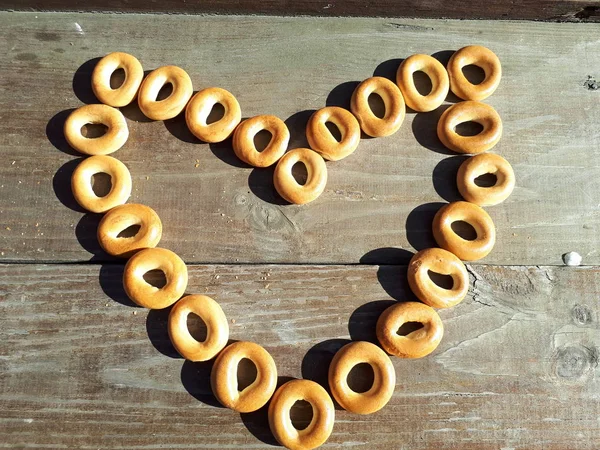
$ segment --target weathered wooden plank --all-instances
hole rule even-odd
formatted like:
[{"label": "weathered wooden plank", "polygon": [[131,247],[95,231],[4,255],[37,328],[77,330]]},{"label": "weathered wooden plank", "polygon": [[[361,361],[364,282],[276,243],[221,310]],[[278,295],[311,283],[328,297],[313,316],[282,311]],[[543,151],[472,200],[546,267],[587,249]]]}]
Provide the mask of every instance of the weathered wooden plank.
[{"label": "weathered wooden plank", "polygon": [[260,2],[249,0],[240,0],[233,2],[218,0],[191,1],[187,0],[163,0],[159,2],[143,0],[131,0],[124,2],[117,0],[91,0],[76,3],[66,0],[0,0],[0,9],[59,11],[81,11],[175,13],[197,14],[201,13],[220,14],[260,14],[283,15],[348,16],[410,17],[429,18],[488,19],[569,20],[597,20],[600,15],[600,1],[564,0],[525,0],[516,5],[511,0],[493,0],[486,2],[471,1],[453,2],[441,2],[433,0],[377,0],[373,1],[355,0],[306,0],[289,2],[284,0],[264,0]]},{"label": "weathered wooden plank", "polygon": [[[0,267],[0,439],[4,447],[85,448],[267,448],[272,441],[263,412],[243,416],[216,406],[207,383],[210,365],[182,362],[170,346],[165,328],[166,313],[127,306],[120,285],[121,265],[6,265]],[[396,393],[386,408],[371,416],[362,417],[339,410],[328,448],[463,449],[596,449],[600,438],[599,323],[600,267],[573,268],[471,266],[472,287],[468,298],[454,309],[439,311],[445,323],[444,340],[432,355],[420,360],[393,359],[397,374]],[[331,355],[348,339],[374,339],[374,324],[379,313],[396,299],[409,299],[403,266],[228,266],[191,266],[188,292],[209,294],[219,301],[231,323],[231,340],[252,340],[265,346],[275,358],[280,377],[304,377],[323,382]]]},{"label": "weathered wooden plank", "polygon": [[[95,216],[82,216],[70,197],[69,176],[76,163],[62,136],[61,125],[69,110],[91,100],[88,78],[96,57],[118,49],[137,55],[147,70],[166,64],[179,64],[190,73],[196,89],[217,85],[231,90],[241,102],[244,117],[268,112],[286,119],[293,133],[292,146],[305,145],[304,125],[311,111],[327,104],[346,104],[355,82],[373,74],[392,75],[400,59],[416,52],[435,53],[442,59],[461,46],[477,42],[493,49],[503,62],[504,76],[499,90],[488,100],[504,118],[505,135],[495,150],[514,164],[518,186],[508,202],[488,209],[498,228],[498,245],[483,262],[493,264],[561,264],[560,254],[573,250],[582,254],[586,264],[599,264],[600,129],[600,91],[596,82],[600,57],[596,25],[501,22],[310,18],[108,15],[52,13],[0,13],[0,151],[4,159],[0,167],[0,257],[4,261],[78,261],[107,258],[97,251],[94,235]],[[400,132],[386,139],[364,139],[356,153],[345,160],[328,164],[329,182],[326,191],[316,202],[302,207],[282,205],[272,186],[272,170],[253,170],[239,164],[228,143],[209,146],[193,140],[181,121],[144,123],[134,108],[127,108],[131,137],[125,147],[114,154],[129,166],[134,180],[133,200],[155,207],[164,222],[164,244],[190,262],[356,263],[368,253],[371,262],[400,263],[389,252],[369,253],[383,247],[419,248],[433,244],[428,225],[441,201],[458,199],[452,175],[461,159],[443,150],[434,133],[438,113],[409,114]]]}]

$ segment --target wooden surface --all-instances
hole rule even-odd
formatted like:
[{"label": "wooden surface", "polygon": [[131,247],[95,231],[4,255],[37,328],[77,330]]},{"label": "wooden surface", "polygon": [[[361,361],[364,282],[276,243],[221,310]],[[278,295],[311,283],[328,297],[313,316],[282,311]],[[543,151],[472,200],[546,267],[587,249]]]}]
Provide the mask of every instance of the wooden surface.
[{"label": "wooden surface", "polygon": [[[88,78],[97,58],[115,49],[134,53],[147,69],[177,63],[190,73],[196,89],[217,85],[233,91],[241,103],[244,117],[268,112],[287,120],[294,148],[305,144],[303,128],[312,110],[331,104],[346,105],[356,82],[372,75],[392,76],[401,59],[417,52],[433,53],[443,61],[462,45],[477,43],[493,48],[502,61],[504,74],[500,88],[489,100],[503,118],[505,135],[495,150],[514,165],[518,187],[506,203],[488,209],[499,231],[496,249],[478,265],[470,266],[471,294],[458,307],[440,312],[446,326],[443,342],[432,356],[414,361],[394,359],[398,379],[395,395],[386,409],[365,418],[339,411],[327,448],[404,449],[597,449],[600,440],[599,351],[600,137],[600,81],[597,25],[429,20],[170,16],[50,13],[0,13],[0,296],[0,448],[273,448],[264,411],[244,416],[218,407],[207,384],[211,365],[183,362],[169,344],[165,324],[168,311],[148,311],[131,306],[121,287],[123,264],[100,252],[94,235],[99,216],[84,214],[70,195],[69,178],[80,157],[66,145],[61,128],[69,110],[93,101]],[[316,202],[302,207],[287,205],[273,191],[271,170],[252,170],[235,159],[229,143],[209,146],[193,139],[181,120],[147,123],[135,107],[124,108],[132,137],[115,155],[130,168],[135,186],[131,201],[152,205],[162,218],[165,231],[161,245],[179,253],[190,266],[189,293],[206,293],[218,300],[230,320],[231,340],[252,340],[265,346],[275,358],[281,381],[298,376],[324,383],[329,360],[346,340],[374,340],[374,324],[380,312],[395,301],[410,300],[405,265],[414,250],[432,245],[430,221],[442,202],[458,199],[453,177],[462,159],[444,150],[434,134],[438,113],[408,114],[402,129],[391,138],[362,140],[356,153],[342,162],[328,163],[329,185]],[[588,267],[560,268],[562,253],[573,250],[581,253]]]},{"label": "wooden surface", "polygon": [[[9,447],[78,448],[269,448],[273,442],[263,412],[241,415],[217,406],[208,386],[209,365],[185,362],[177,357],[166,336],[165,314],[122,305],[126,300],[118,287],[122,268],[112,265],[9,265],[0,267],[0,386],[0,442]],[[420,360],[393,359],[398,382],[392,401],[377,414],[361,417],[337,409],[334,431],[325,448],[404,449],[597,449],[600,438],[599,354],[600,338],[599,316],[600,274],[597,268],[513,267],[471,266],[472,289],[467,299],[460,306],[440,312],[445,324],[444,340],[431,356]],[[304,377],[323,383],[332,354],[349,339],[372,340],[376,316],[395,299],[408,298],[403,266],[212,266],[191,266],[189,292],[206,293],[219,301],[231,323],[231,340],[254,340],[273,353],[281,379]]]},{"label": "wooden surface", "polygon": [[[147,70],[171,63],[187,69],[197,89],[215,85],[231,90],[239,99],[244,117],[270,112],[286,120],[292,133],[291,147],[306,145],[303,128],[312,111],[328,104],[346,104],[357,81],[375,74],[393,76],[400,59],[416,52],[433,53],[445,60],[453,50],[472,43],[487,45],[499,55],[505,72],[499,89],[489,100],[504,120],[504,137],[493,150],[507,158],[516,171],[517,187],[506,203],[487,209],[497,226],[498,244],[484,264],[560,264],[563,252],[579,251],[587,264],[600,264],[600,225],[600,133],[600,92],[593,80],[600,80],[597,25],[502,22],[300,18],[163,16],[124,15],[0,13],[0,151],[3,156],[0,172],[0,261],[26,262],[107,260],[95,243],[96,216],[83,215],[71,197],[69,179],[78,157],[65,143],[61,125],[70,110],[94,99],[88,84],[94,58],[119,49],[136,55]],[[440,111],[424,114],[409,113],[400,131],[389,138],[362,140],[356,153],[342,161],[328,163],[329,182],[322,197],[302,207],[288,205],[273,191],[272,170],[245,167],[234,155],[229,142],[210,146],[193,139],[181,117],[168,122],[136,122],[143,118],[135,107],[127,107],[131,139],[114,155],[131,168],[134,190],[130,202],[140,202],[155,208],[165,224],[163,243],[189,262],[354,263],[405,263],[384,252],[372,254],[375,249],[391,247],[418,249],[433,245],[429,222],[444,201],[459,199],[453,176],[463,158],[445,150],[434,133]]]},{"label": "wooden surface", "polygon": [[298,0],[294,1],[278,0],[238,0],[234,2],[225,0],[129,0],[125,2],[118,0],[90,0],[74,2],[70,0],[0,0],[0,9],[60,11],[96,11],[197,14],[201,13],[234,14],[306,15],[327,16],[360,16],[480,19],[518,19],[564,21],[598,21],[600,17],[600,2],[596,0],[585,1],[577,0],[526,0],[516,3],[509,0],[492,0],[485,2],[471,0],[467,1],[407,0]]}]

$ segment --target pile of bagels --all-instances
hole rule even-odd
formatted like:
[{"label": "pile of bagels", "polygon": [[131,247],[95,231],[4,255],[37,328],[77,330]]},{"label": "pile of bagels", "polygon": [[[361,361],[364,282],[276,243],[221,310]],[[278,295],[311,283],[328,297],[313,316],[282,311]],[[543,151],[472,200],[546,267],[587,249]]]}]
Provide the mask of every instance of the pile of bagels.
[{"label": "pile of bagels", "polygon": [[[119,109],[136,100],[143,114],[153,120],[169,120],[184,112],[188,129],[201,141],[217,144],[231,137],[233,150],[239,159],[256,168],[276,165],[273,183],[279,195],[291,203],[304,204],[314,200],[324,191],[328,177],[324,159],[335,161],[351,155],[360,144],[361,132],[373,137],[389,136],[399,130],[406,113],[406,105],[416,112],[430,112],[441,106],[450,90],[462,100],[443,111],[436,128],[439,139],[449,150],[472,155],[461,164],[457,176],[458,189],[465,200],[447,204],[438,211],[433,222],[433,234],[439,247],[421,250],[409,261],[408,284],[420,302],[398,302],[384,311],[377,321],[376,334],[382,348],[370,342],[351,342],[337,351],[329,367],[329,391],[340,407],[357,414],[372,414],[386,405],[395,391],[395,371],[389,355],[405,358],[421,358],[435,350],[443,336],[443,323],[434,308],[452,307],[465,299],[470,281],[463,261],[479,260],[489,253],[495,244],[495,227],[489,215],[481,208],[503,202],[514,189],[515,179],[511,165],[501,156],[485,152],[498,142],[502,133],[502,121],[493,107],[481,102],[495,91],[501,79],[501,66],[496,54],[483,46],[467,46],[454,53],[445,67],[432,56],[417,54],[405,59],[398,68],[396,83],[381,77],[371,77],[360,83],[352,94],[350,111],[333,105],[316,111],[307,122],[306,135],[310,148],[286,149],[291,135],[285,123],[274,115],[260,115],[242,121],[240,105],[232,93],[220,88],[206,88],[194,94],[191,79],[181,67],[163,66],[144,76],[142,65],[134,56],[119,52],[108,54],[97,63],[92,75],[92,88],[100,104],[85,105],[73,111],[64,123],[65,138],[74,149],[88,156],[73,171],[71,182],[74,198],[85,210],[104,214],[96,232],[101,247],[109,254],[127,259],[122,280],[126,293],[136,304],[151,309],[171,308],[168,321],[169,336],[176,350],[189,361],[214,361],[211,374],[211,390],[222,405],[242,413],[253,412],[268,404],[269,427],[277,441],[289,449],[312,449],[324,444],[333,430],[335,406],[328,391],[312,380],[294,379],[277,388],[277,369],[271,354],[254,342],[239,341],[228,345],[230,327],[218,302],[204,295],[184,295],[188,280],[185,262],[171,250],[157,247],[162,235],[162,221],[152,208],[139,204],[126,204],[132,189],[131,175],[124,164],[110,155],[124,145],[129,136],[126,120]],[[360,363],[370,364],[374,374],[372,386],[365,392],[354,392],[347,382],[351,370]],[[313,416],[307,428],[298,431],[291,422],[290,411],[299,399],[312,405]],[[256,377],[250,385],[238,391],[237,366],[244,357],[256,366]],[[193,337],[187,325],[188,315],[197,314],[207,326],[206,340],[200,342]],[[101,172],[110,175],[111,189],[105,196],[97,196],[93,188],[93,176]],[[462,69],[470,64],[480,67],[486,75],[482,82],[474,85],[465,76]],[[473,136],[460,135],[455,128],[466,121],[481,124],[483,131]],[[163,271],[167,283],[159,289],[145,281],[144,275],[153,270]],[[429,77],[432,88],[423,96],[415,85],[413,74],[420,71]],[[454,231],[452,224],[461,221],[471,225],[477,237],[467,240]],[[88,124],[103,124],[107,130],[101,137],[87,138],[82,130]],[[373,93],[381,98],[386,110],[381,118],[374,113],[368,99]],[[264,129],[272,135],[263,151],[257,150],[253,137]],[[299,162],[306,166],[306,183],[297,182],[291,168]],[[434,282],[431,272],[451,277],[451,287],[445,289]],[[118,88],[111,88],[111,75],[120,68],[126,74]],[[490,187],[479,186],[477,177],[494,174],[496,182]],[[397,331],[408,322],[420,323],[420,328],[403,335]],[[219,120],[207,122],[216,104],[221,104],[224,112]],[[157,99],[162,88],[170,84],[173,92],[165,99]],[[121,232],[131,227],[139,228],[134,236],[120,237]],[[327,126],[335,125],[341,137],[336,138]]]}]

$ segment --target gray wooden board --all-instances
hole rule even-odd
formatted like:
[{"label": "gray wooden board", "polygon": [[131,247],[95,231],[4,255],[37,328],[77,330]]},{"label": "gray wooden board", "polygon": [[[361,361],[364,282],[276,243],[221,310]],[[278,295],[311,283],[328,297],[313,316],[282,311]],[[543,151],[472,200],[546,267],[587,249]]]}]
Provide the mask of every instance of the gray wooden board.
[{"label": "gray wooden board", "polygon": [[[166,313],[128,306],[120,287],[121,265],[12,265],[0,265],[0,446],[18,448],[269,448],[271,442],[264,411],[244,416],[216,406],[208,385],[209,364],[183,362],[170,346],[165,329]],[[395,394],[387,406],[375,415],[359,416],[337,409],[334,432],[325,448],[406,449],[597,449],[600,438],[599,316],[600,276],[599,268],[515,267],[475,265],[470,267],[471,287],[468,297],[455,308],[439,311],[446,327],[443,341],[431,356],[418,360],[392,359],[398,376]],[[230,322],[230,339],[256,341],[274,356],[280,377],[303,377],[323,382],[331,356],[347,339],[372,340],[377,315],[395,299],[408,300],[404,266],[207,265],[189,267],[190,281],[187,292],[209,294],[221,304]]]},{"label": "gray wooden board", "polygon": [[516,5],[512,0],[492,0],[484,3],[474,0],[441,2],[434,0],[370,0],[296,0],[292,2],[285,0],[237,0],[233,2],[225,0],[166,0],[148,2],[144,0],[129,0],[125,2],[117,0],[87,0],[83,2],[75,2],[68,0],[0,0],[0,9],[60,11],[79,11],[177,13],[195,14],[202,13],[241,14],[274,14],[293,15],[304,14],[322,16],[377,16],[473,19],[484,18],[493,19],[566,20],[597,20],[600,16],[600,2],[593,0],[522,0]]},{"label": "gray wooden board", "polygon": [[[94,100],[89,89],[90,61],[116,49],[136,54],[147,70],[166,64],[178,64],[190,73],[196,89],[220,85],[236,94],[245,117],[267,112],[287,120],[292,132],[291,147],[305,145],[304,125],[311,111],[329,104],[345,104],[356,82],[372,75],[392,75],[401,59],[417,52],[436,53],[442,59],[466,44],[483,44],[499,54],[505,72],[499,89],[489,100],[503,118],[505,134],[494,150],[512,162],[517,178],[517,189],[505,203],[488,209],[498,229],[498,244],[483,262],[489,264],[560,264],[563,252],[579,251],[587,264],[599,264],[600,118],[599,62],[598,25],[478,21],[132,15],[0,12],[0,261],[69,262],[108,258],[97,249],[94,233],[98,217],[82,215],[70,196],[69,178],[76,158],[66,145],[60,128],[68,110]],[[284,205],[273,191],[272,170],[243,167],[233,154],[229,143],[210,146],[192,139],[181,118],[169,122],[142,123],[135,106],[124,109],[129,118],[130,140],[116,154],[131,170],[135,189],[130,200],[154,207],[164,222],[163,246],[173,249],[188,262],[212,263],[241,262],[296,263],[405,263],[392,252],[371,253],[385,247],[416,249],[432,245],[429,220],[442,201],[458,199],[453,176],[461,158],[443,150],[434,132],[439,111],[427,114],[408,114],[402,129],[390,138],[364,139],[355,154],[342,161],[328,163],[329,183],[320,199],[306,206]]]}]

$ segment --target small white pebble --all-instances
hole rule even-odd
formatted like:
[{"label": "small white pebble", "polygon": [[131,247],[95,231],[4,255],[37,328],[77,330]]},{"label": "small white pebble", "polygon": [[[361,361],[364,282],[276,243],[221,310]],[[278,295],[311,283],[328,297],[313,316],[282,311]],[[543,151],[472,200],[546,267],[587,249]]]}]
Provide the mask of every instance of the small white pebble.
[{"label": "small white pebble", "polygon": [[582,263],[582,259],[581,255],[576,252],[569,252],[562,255],[562,256],[564,263],[568,266],[578,266]]}]

